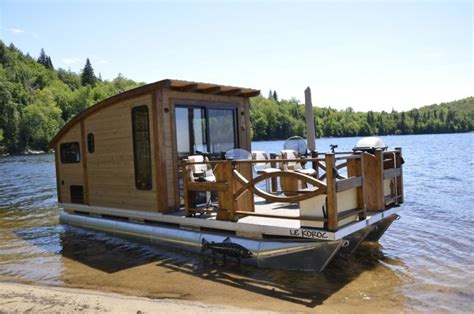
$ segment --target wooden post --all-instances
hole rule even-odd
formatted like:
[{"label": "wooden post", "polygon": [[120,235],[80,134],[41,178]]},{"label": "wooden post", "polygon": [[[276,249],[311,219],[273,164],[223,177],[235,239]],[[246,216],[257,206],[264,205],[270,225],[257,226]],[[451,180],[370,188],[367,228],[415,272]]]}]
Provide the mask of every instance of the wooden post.
[{"label": "wooden post", "polygon": [[[351,159],[347,160],[348,176],[349,177],[362,177],[362,181],[364,180],[363,177],[363,163],[364,165],[363,159],[364,154],[360,154],[360,159]],[[362,186],[358,187],[357,188],[357,200],[358,208],[360,209],[364,209],[364,212],[360,213],[359,215],[359,219],[362,220],[366,218],[366,208],[364,199],[364,185],[362,182]]]},{"label": "wooden post", "polygon": [[190,206],[190,194],[188,188],[188,182],[193,180],[193,174],[191,168],[187,163],[188,159],[184,159],[181,164],[182,166],[183,186],[185,210],[185,217],[189,217],[193,214],[192,213]]},{"label": "wooden post", "polygon": [[327,204],[328,224],[328,228],[330,231],[334,231],[338,229],[337,199],[336,184],[336,179],[334,175],[335,159],[335,155],[331,153],[325,154],[326,172],[327,198]]},{"label": "wooden post", "polygon": [[384,201],[383,180],[383,152],[380,148],[375,151],[375,156],[364,152],[363,162],[364,162],[363,166],[364,176],[363,180],[365,201],[366,207],[368,211],[377,211],[385,209]]},{"label": "wooden post", "polygon": [[[319,178],[319,169],[318,162],[317,160],[313,160],[312,163],[312,168],[316,171],[315,176],[318,180]],[[311,151],[311,158],[316,159],[314,158],[318,158],[318,152],[316,151]]]},{"label": "wooden post", "polygon": [[397,199],[398,203],[402,203],[404,202],[403,183],[403,175],[402,156],[402,149],[401,147],[397,147],[396,146],[395,151],[397,151],[396,162],[397,168],[400,168],[400,176],[396,178],[397,186],[397,191],[398,195]]},{"label": "wooden post", "polygon": [[365,161],[364,162],[365,156],[364,152],[360,154],[359,167],[359,175],[362,176],[362,185],[358,190],[358,204],[360,207],[361,205],[364,210],[360,215],[359,213],[359,218],[360,220],[368,218],[367,217],[367,212],[366,195],[364,171]]},{"label": "wooden post", "polygon": [[375,154],[375,170],[374,174],[375,176],[375,184],[374,188],[376,189],[376,205],[378,210],[384,210],[385,208],[384,192],[383,175],[384,170],[383,161],[383,150],[381,149],[376,149]]},{"label": "wooden post", "polygon": [[218,207],[217,220],[232,220],[235,212],[233,194],[234,187],[233,186],[234,182],[233,177],[233,166],[231,160],[227,160],[223,162],[218,164],[215,171],[216,181],[219,182],[227,182],[228,188],[224,191],[218,191]]},{"label": "wooden post", "polygon": [[313,111],[311,95],[311,91],[309,87],[307,87],[305,91],[305,110],[306,116],[307,138],[307,145],[310,151],[315,151],[316,149],[315,136],[316,138],[315,131],[314,118]]},{"label": "wooden post", "polygon": [[[278,184],[277,179],[276,177],[272,177],[271,180],[271,192],[273,193],[277,191],[278,189]],[[271,161],[270,164],[271,168],[277,168],[277,162],[275,161]],[[270,153],[270,158],[271,160],[275,160],[277,157],[278,156],[274,153]]]}]

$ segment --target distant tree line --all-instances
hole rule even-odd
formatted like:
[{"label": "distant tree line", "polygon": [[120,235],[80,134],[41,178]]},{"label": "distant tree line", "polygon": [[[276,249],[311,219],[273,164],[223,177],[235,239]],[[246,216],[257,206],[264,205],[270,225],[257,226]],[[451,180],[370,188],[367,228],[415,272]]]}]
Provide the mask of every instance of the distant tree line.
[{"label": "distant tree line", "polygon": [[42,48],[39,56],[36,60],[29,55],[23,53],[12,44],[7,46],[0,40],[0,153],[21,153],[28,149],[37,150],[46,150],[49,141],[69,119],[90,106],[108,97],[141,85],[120,75],[111,81],[104,80],[95,76],[90,59],[86,60],[85,65],[80,74],[59,68],[55,70],[50,56],[48,56]]},{"label": "distant tree line", "polygon": [[[0,40],[0,153],[21,153],[27,150],[47,150],[47,144],[63,125],[74,116],[99,101],[142,84],[125,78],[119,74],[115,79],[108,81],[96,76],[90,60],[86,59],[84,68],[79,74],[59,68],[55,69],[50,56],[42,48],[38,60],[23,53],[12,44],[7,46]],[[425,107],[405,112],[354,112],[352,108],[344,110],[316,107],[314,115],[318,137],[368,135],[440,133],[465,132],[473,131],[474,117],[474,98],[470,97],[455,102]],[[260,96],[251,99],[251,110],[252,132],[254,140],[268,140],[285,139],[294,135],[305,136],[305,113],[304,106],[294,99],[288,100],[279,100],[276,91],[270,91],[268,98]]]},{"label": "distant tree line", "polygon": [[[315,121],[317,137],[332,137],[353,136],[421,134],[469,132],[474,130],[474,96],[456,101],[423,107],[404,112],[398,112],[394,110],[390,112],[356,112],[350,107],[344,110],[337,110],[329,108],[315,107],[313,111]],[[306,136],[305,121],[305,107],[295,99],[278,101],[276,97],[276,91],[270,92],[267,98],[261,96],[251,99],[251,119],[253,140],[277,140],[285,139],[293,135]]]}]

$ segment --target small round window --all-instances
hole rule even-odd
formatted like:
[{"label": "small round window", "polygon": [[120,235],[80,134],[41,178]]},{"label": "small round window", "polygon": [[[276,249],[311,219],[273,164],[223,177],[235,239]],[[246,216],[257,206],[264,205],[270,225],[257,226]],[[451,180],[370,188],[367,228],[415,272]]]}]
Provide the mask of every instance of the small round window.
[{"label": "small round window", "polygon": [[87,136],[87,142],[88,152],[90,153],[94,153],[95,149],[94,135],[91,133],[90,132]]}]

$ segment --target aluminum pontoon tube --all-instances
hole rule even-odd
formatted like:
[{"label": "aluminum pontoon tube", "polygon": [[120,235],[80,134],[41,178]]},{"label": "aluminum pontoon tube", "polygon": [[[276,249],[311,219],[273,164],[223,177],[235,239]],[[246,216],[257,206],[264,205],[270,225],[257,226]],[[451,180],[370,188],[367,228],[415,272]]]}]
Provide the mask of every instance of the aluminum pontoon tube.
[{"label": "aluminum pontoon tube", "polygon": [[161,226],[134,223],[67,213],[63,211],[60,215],[60,222],[90,229],[107,232],[119,236],[130,237],[153,244],[167,246],[201,254],[212,254],[208,251],[203,253],[202,247],[203,239],[209,243],[223,243],[227,237],[232,242],[248,250],[253,254],[250,258],[243,258],[241,262],[260,267],[292,270],[315,271],[321,271],[325,268],[341,247],[344,240],[328,241],[289,239],[279,240],[243,238],[231,235],[183,229],[177,227]]},{"label": "aluminum pontoon tube", "polygon": [[367,235],[365,239],[366,241],[377,242],[382,236],[393,222],[395,220],[396,220],[400,219],[400,215],[395,214],[376,222],[373,226],[373,230]]}]

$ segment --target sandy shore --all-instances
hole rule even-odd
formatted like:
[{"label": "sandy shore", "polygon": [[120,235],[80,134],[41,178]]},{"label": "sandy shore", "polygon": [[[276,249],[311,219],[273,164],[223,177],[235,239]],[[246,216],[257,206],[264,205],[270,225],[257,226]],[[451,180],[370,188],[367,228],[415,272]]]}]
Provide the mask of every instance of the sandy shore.
[{"label": "sandy shore", "polygon": [[145,313],[221,313],[271,313],[266,312],[227,306],[206,305],[198,302],[164,299],[152,299],[140,297],[132,297],[116,294],[83,289],[77,289],[58,287],[34,286],[12,283],[0,283],[0,313],[31,312],[66,313],[77,312],[85,313],[98,312]]}]

